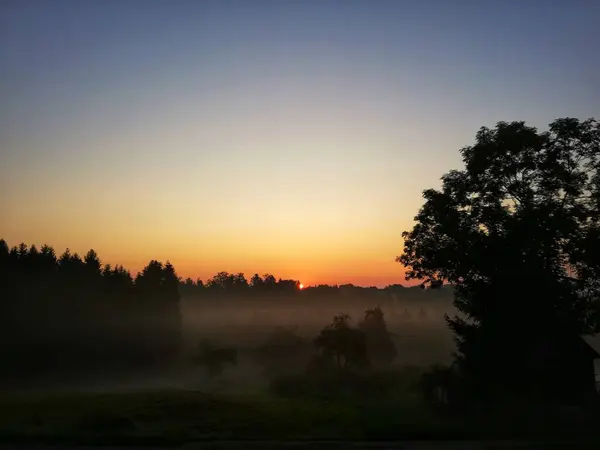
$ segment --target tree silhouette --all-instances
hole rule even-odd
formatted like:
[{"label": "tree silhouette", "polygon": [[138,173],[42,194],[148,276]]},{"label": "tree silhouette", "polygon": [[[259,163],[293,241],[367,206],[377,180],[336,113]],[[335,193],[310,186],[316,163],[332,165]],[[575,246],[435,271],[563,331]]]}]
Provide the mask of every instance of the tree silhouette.
[{"label": "tree silhouette", "polygon": [[290,279],[279,279],[277,283],[277,288],[279,292],[284,293],[295,293],[299,291],[300,282],[296,280]]},{"label": "tree silhouette", "polygon": [[366,343],[366,338],[363,332],[357,329],[351,327],[349,321],[351,317],[346,314],[339,314],[333,317],[332,323],[323,328],[319,334],[315,339],[314,343],[319,351],[319,360],[327,366],[333,366],[339,371],[354,371],[363,369],[369,366],[369,362]]},{"label": "tree silhouette", "polygon": [[243,273],[231,274],[225,271],[217,273],[212,279],[208,280],[206,286],[214,294],[219,294],[238,295],[244,293],[249,286],[247,281]]},{"label": "tree silhouette", "polygon": [[264,285],[264,281],[263,280],[259,274],[254,274],[251,279],[250,282],[250,286],[258,291],[262,289]]},{"label": "tree silhouette", "polygon": [[416,224],[411,231],[404,232],[404,253],[396,259],[408,268],[406,278],[423,280],[423,285],[435,287],[446,281],[455,286],[455,305],[462,315],[446,320],[456,336],[458,350],[457,361],[463,371],[471,377],[473,385],[487,391],[490,385],[527,394],[553,371],[533,377],[526,370],[534,343],[539,336],[561,333],[577,335],[598,330],[599,275],[600,219],[600,129],[597,121],[567,118],[553,121],[548,132],[541,133],[522,122],[499,122],[494,129],[483,128],[477,133],[475,145],[463,148],[461,152],[465,169],[451,171],[442,177],[443,188],[424,190],[425,203],[416,217]]},{"label": "tree silhouette", "polygon": [[29,247],[23,243],[9,249],[6,241],[0,240],[0,316],[2,335],[0,342],[0,380],[15,383],[27,383],[53,373],[75,378],[117,370],[143,370],[153,364],[164,364],[177,355],[180,345],[179,280],[172,265],[153,261],[133,280],[129,272],[121,266],[102,265],[101,260],[94,250],[87,251],[83,259],[68,249],[57,258],[54,249],[47,245]]},{"label": "tree silhouette", "polygon": [[155,354],[154,358],[157,362],[176,357],[181,344],[181,320],[179,308],[179,279],[172,265],[168,261],[164,266],[160,261],[152,260],[135,279],[137,302],[143,304],[146,313],[145,339],[152,344]]},{"label": "tree silhouette", "polygon": [[86,253],[84,257],[84,261],[90,272],[94,275],[98,274],[101,269],[101,263],[99,258],[96,252],[92,249]]},{"label": "tree silhouette", "polygon": [[275,286],[277,282],[275,277],[271,274],[265,274],[263,277],[263,282],[266,288],[271,288]]},{"label": "tree silhouette", "polygon": [[358,329],[363,332],[366,337],[367,351],[371,362],[375,365],[387,366],[392,362],[397,355],[396,348],[391,338],[391,334],[388,330],[383,311],[378,305],[376,308],[366,310],[364,319],[358,324]]}]

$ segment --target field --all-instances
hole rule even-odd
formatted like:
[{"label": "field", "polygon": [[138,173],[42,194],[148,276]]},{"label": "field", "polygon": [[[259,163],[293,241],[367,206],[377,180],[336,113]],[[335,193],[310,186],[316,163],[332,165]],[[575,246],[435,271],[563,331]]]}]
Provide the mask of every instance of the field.
[{"label": "field", "polygon": [[0,435],[5,441],[18,440],[54,442],[140,442],[179,443],[198,440],[261,439],[358,439],[414,437],[419,434],[447,431],[414,399],[407,397],[401,406],[395,402],[371,404],[311,399],[282,399],[259,393],[211,394],[189,391],[157,391],[121,393],[84,393],[6,394],[0,400]]},{"label": "field", "polygon": [[[46,385],[34,391],[0,393],[0,443],[41,443],[178,446],[190,442],[225,442],[234,440],[273,441],[367,441],[483,439],[516,439],[560,434],[570,436],[587,432],[568,422],[543,422],[539,411],[534,414],[514,405],[507,410],[459,420],[455,415],[441,415],[425,402],[414,386],[423,369],[434,363],[448,362],[454,344],[442,317],[446,304],[430,304],[425,308],[408,304],[385,313],[398,353],[395,363],[383,371],[371,371],[367,384],[323,399],[322,390],[317,394],[311,384],[296,383],[294,377],[277,396],[268,387],[270,379],[253,357],[257,347],[282,326],[287,326],[309,342],[337,311],[350,311],[355,319],[359,319],[366,306],[337,305],[330,307],[292,308],[287,304],[258,313],[252,307],[184,304],[184,326],[187,338],[187,363],[156,374],[145,372],[130,379],[117,376],[109,381],[104,375],[55,380],[45,377]],[[217,379],[208,379],[204,369],[189,364],[201,339],[236,348],[238,352],[237,365],[228,367]]]},{"label": "field", "polygon": [[[400,383],[396,391],[384,398],[326,400],[308,397],[290,398],[278,398],[266,392],[208,393],[185,390],[163,390],[110,393],[77,392],[13,393],[0,395],[0,443],[14,443],[134,445],[149,445],[178,446],[188,442],[221,442],[245,440],[272,441],[390,441],[405,440],[451,441],[457,439],[512,439],[548,437],[549,431],[562,433],[553,437],[586,438],[575,429],[566,427],[542,428],[527,421],[520,410],[501,418],[484,418],[468,424],[446,416],[442,418],[434,413],[408,385]],[[410,381],[407,372],[404,382]]]}]

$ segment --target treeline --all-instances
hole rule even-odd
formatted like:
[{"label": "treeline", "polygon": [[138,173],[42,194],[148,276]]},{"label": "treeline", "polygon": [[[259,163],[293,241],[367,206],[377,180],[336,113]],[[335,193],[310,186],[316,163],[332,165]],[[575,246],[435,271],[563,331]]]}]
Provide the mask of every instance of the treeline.
[{"label": "treeline", "polygon": [[238,296],[242,297],[251,295],[263,297],[270,295],[288,295],[298,293],[301,289],[301,285],[299,281],[290,279],[277,279],[273,274],[266,274],[262,276],[256,274],[248,280],[243,273],[238,273],[234,274],[223,271],[218,273],[204,283],[200,278],[195,281],[190,278],[184,280],[180,280],[180,291],[182,295],[187,296],[227,297]]},{"label": "treeline", "polygon": [[[223,270],[205,282],[199,278],[195,280],[188,278],[180,280],[180,292],[183,297],[193,297],[219,299],[242,298],[257,298],[266,299],[270,297],[277,298],[294,298],[301,295],[304,302],[311,299],[326,299],[333,302],[336,298],[342,299],[350,297],[355,298],[364,298],[370,300],[378,296],[383,299],[391,299],[394,295],[399,298],[409,295],[413,297],[421,290],[421,285],[409,288],[399,284],[389,285],[382,289],[373,286],[363,287],[351,284],[335,285],[322,284],[311,286],[302,286],[299,280],[277,278],[271,274],[255,274],[248,280],[243,273],[229,273]],[[434,297],[430,291],[426,297],[432,298]],[[443,289],[436,290],[441,293]]]},{"label": "treeline", "polygon": [[68,250],[58,256],[52,247],[21,244],[10,249],[6,241],[0,239],[0,327],[2,334],[0,341],[0,380],[15,380],[44,379],[53,374],[62,379],[66,373],[76,375],[112,373],[163,367],[178,359],[182,346],[182,324],[180,301],[182,297],[223,302],[233,299],[261,299],[267,301],[282,301],[301,297],[302,304],[345,301],[350,297],[370,305],[384,302],[396,295],[412,291],[411,297],[421,290],[395,285],[382,289],[371,287],[317,285],[302,289],[299,280],[277,278],[271,274],[255,275],[248,279],[241,273],[220,272],[206,281],[180,278],[171,264],[153,260],[135,277],[121,265],[103,264],[94,250],[88,251],[83,257]]},{"label": "treeline", "polygon": [[67,250],[58,257],[52,247],[45,245],[40,248],[23,244],[10,249],[4,240],[0,240],[0,316],[2,335],[0,342],[0,376],[3,381],[28,381],[32,379],[45,379],[54,375],[64,380],[65,374],[80,376],[158,367],[177,358],[181,345],[181,320],[179,306],[179,280],[173,265],[152,260],[135,278],[122,266],[103,265],[95,251],[91,250],[82,257]]}]

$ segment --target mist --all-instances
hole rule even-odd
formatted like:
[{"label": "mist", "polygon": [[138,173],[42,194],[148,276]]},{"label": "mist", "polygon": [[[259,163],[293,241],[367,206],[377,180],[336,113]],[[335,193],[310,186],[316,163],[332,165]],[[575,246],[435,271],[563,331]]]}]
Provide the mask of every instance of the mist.
[{"label": "mist", "polygon": [[10,250],[3,240],[3,313],[5,338],[0,346],[4,363],[0,371],[3,386],[8,390],[47,391],[130,392],[169,389],[241,393],[266,392],[278,378],[304,375],[320,351],[314,340],[340,314],[347,315],[348,327],[357,328],[374,307],[381,312],[383,330],[395,349],[391,358],[380,370],[393,371],[408,367],[425,367],[450,363],[454,346],[451,333],[444,320],[444,314],[453,315],[452,288],[432,289],[394,285],[384,288],[322,285],[303,288],[298,281],[277,279],[271,275],[254,275],[249,281],[241,274],[218,273],[206,282],[179,279],[172,265],[153,261],[134,278],[122,267],[102,266],[93,249],[82,258],[67,251],[57,259],[52,248],[21,245]]},{"label": "mist", "polygon": [[[367,298],[359,296],[312,297],[309,288],[299,295],[281,296],[267,300],[239,296],[211,298],[190,295],[181,297],[180,306],[182,322],[182,353],[178,361],[165,367],[126,374],[91,374],[77,383],[48,385],[47,389],[99,392],[130,392],[163,389],[182,389],[206,392],[251,393],[267,391],[272,376],[257,360],[255,353],[269,338],[283,331],[290,332],[305,340],[309,348],[307,356],[317,351],[312,341],[336,314],[343,313],[350,315],[352,324],[357,324],[364,316],[367,309],[379,306],[383,312],[393,342],[399,352],[387,370],[393,371],[409,367],[424,368],[437,364],[449,364],[455,348],[451,333],[444,319],[444,314],[455,315],[450,288],[439,292],[422,290],[418,288],[406,288],[399,294],[383,289],[364,289],[370,291]],[[238,355],[236,365],[226,365],[218,377],[210,377],[204,368],[193,362],[202,341],[207,341],[215,346],[235,349]],[[302,374],[309,358],[303,358],[286,373]],[[157,319],[152,327],[160,328],[164,325]]]},{"label": "mist", "polygon": [[[252,356],[253,351],[281,328],[291,331],[311,343],[320,330],[338,313],[347,313],[354,325],[365,316],[365,310],[380,305],[398,353],[389,370],[410,366],[426,367],[430,365],[449,363],[454,346],[451,333],[444,320],[444,314],[452,312],[451,297],[430,295],[413,296],[408,293],[394,299],[384,289],[371,299],[355,299],[349,298],[335,302],[328,302],[326,298],[319,301],[305,302],[301,299],[278,299],[272,302],[260,302],[256,306],[243,299],[225,305],[215,304],[200,304],[192,298],[183,298],[182,303],[184,335],[190,357],[201,339],[207,339],[222,345],[238,349],[240,356],[237,367],[231,367],[226,371],[221,389],[249,389],[268,386],[268,377]],[[298,373],[303,370],[302,362],[295,368]],[[206,389],[207,385],[203,383],[201,389]]]}]

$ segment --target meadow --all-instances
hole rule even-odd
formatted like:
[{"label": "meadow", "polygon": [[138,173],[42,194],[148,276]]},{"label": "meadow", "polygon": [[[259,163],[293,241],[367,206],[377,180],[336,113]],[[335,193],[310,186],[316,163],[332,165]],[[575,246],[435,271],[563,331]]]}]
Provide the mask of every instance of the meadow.
[{"label": "meadow", "polygon": [[21,393],[6,394],[0,397],[0,443],[124,445],[178,446],[188,442],[269,441],[407,441],[502,440],[536,439],[541,436],[555,440],[559,438],[592,441],[594,437],[576,430],[528,421],[524,411],[516,411],[495,420],[488,417],[468,422],[436,415],[416,394],[407,389],[392,396],[371,401],[331,400],[304,397],[280,398],[264,392],[212,393],[184,390],[163,390],[103,393],[85,392]]},{"label": "meadow", "polygon": [[446,438],[460,432],[460,428],[437,418],[407,386],[386,399],[378,398],[371,401],[344,399],[333,400],[305,397],[281,398],[266,392],[216,392],[208,393],[186,390],[164,390],[117,392],[37,392],[5,394],[0,397],[0,435],[4,441],[56,442],[181,444],[188,441],[261,439],[272,440],[353,440],[431,438]]},{"label": "meadow", "polygon": [[[437,315],[419,318],[420,307],[410,307],[413,318],[409,319],[405,305],[394,314],[388,307],[389,321],[399,355],[395,364],[372,385],[384,379],[391,385],[385,395],[350,392],[328,398],[311,391],[312,386],[285,387],[285,393],[272,391],[271,381],[280,373],[270,373],[255,360],[256,349],[270,337],[285,329],[303,339],[310,357],[314,336],[340,311],[350,311],[354,322],[362,318],[364,311],[373,302],[296,304],[290,301],[251,302],[247,300],[220,302],[184,298],[181,303],[184,350],[182,360],[176,365],[126,376],[109,370],[67,379],[45,377],[35,388],[0,392],[0,439],[49,442],[126,442],[175,443],[211,439],[350,439],[395,438],[409,435],[447,433],[453,429],[442,422],[424,402],[414,387],[421,371],[444,355],[449,358],[451,346],[450,336]],[[236,349],[238,357],[235,365],[227,365],[217,377],[210,377],[203,368],[192,362],[202,340]],[[302,374],[307,362],[299,358],[295,364],[282,361],[291,371],[286,374]]]},{"label": "meadow", "polygon": [[[315,379],[305,375],[306,362],[301,351],[292,360],[277,352],[271,354],[277,364],[266,368],[257,361],[256,351],[269,337],[282,336],[282,330],[303,339],[311,356],[314,336],[339,311],[350,311],[354,324],[361,319],[368,304],[362,303],[299,305],[287,302],[254,305],[241,303],[214,304],[184,299],[182,305],[185,352],[178,365],[126,376],[106,372],[74,379],[49,381],[46,385],[0,393],[0,442],[178,445],[191,441],[265,440],[294,441],[330,440],[342,441],[431,440],[514,438],[523,436],[581,432],[575,424],[557,427],[553,421],[519,408],[486,414],[468,419],[442,413],[426,400],[419,387],[420,376],[434,364],[449,363],[453,347],[452,336],[442,320],[449,304],[448,298],[423,304],[407,302],[383,305],[386,322],[397,352],[394,362],[383,369],[373,369],[346,386],[341,379]],[[235,348],[238,356],[235,364],[225,365],[218,376],[210,376],[192,360],[201,340]]]}]

